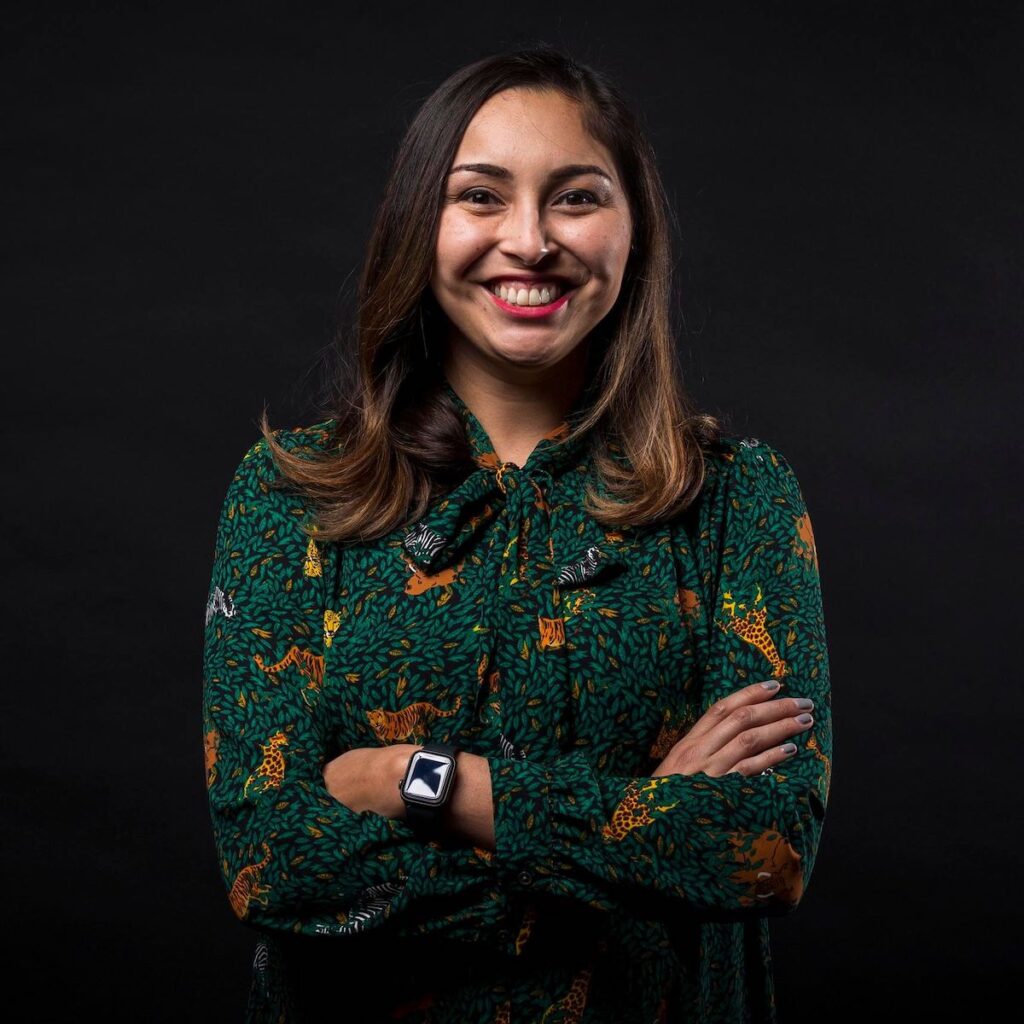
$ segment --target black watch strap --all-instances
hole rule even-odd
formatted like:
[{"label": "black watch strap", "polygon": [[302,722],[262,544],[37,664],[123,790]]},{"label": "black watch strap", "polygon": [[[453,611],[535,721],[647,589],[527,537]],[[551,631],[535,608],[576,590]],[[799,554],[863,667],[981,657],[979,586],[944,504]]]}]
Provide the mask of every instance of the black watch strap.
[{"label": "black watch strap", "polygon": [[419,834],[437,834],[440,830],[440,818],[443,806],[430,807],[412,802],[406,802],[406,820],[412,829]]}]

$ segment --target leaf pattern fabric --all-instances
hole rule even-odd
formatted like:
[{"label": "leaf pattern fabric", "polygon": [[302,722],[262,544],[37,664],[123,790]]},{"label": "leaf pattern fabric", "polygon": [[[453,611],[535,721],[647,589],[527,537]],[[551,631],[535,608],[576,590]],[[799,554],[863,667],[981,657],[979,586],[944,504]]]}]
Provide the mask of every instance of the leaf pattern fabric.
[{"label": "leaf pattern fabric", "polygon": [[[262,439],[246,451],[229,484],[217,531],[205,630],[203,725],[209,799],[216,852],[231,909],[256,935],[247,1021],[303,1021],[332,1011],[360,1021],[450,1022],[775,1021],[768,921],[797,909],[807,890],[821,837],[831,778],[831,691],[818,562],[811,521],[793,469],[779,451],[759,439],[727,437],[706,453],[707,475],[700,497],[682,516],[654,526],[606,531],[583,511],[585,487],[596,486],[588,437],[564,443],[580,407],[538,443],[523,467],[500,462],[482,425],[446,381],[444,386],[465,424],[475,468],[421,518],[374,542],[322,544],[302,532],[310,512],[299,495],[267,486],[277,471]],[[404,821],[350,810],[325,791],[322,766],[345,749],[431,739],[487,757],[494,791],[496,850],[418,839]],[[799,750],[767,776],[649,775],[715,700],[769,676],[781,681],[779,696],[811,696],[815,725],[792,738]],[[294,452],[311,454],[330,441],[332,420],[275,435]]]}]

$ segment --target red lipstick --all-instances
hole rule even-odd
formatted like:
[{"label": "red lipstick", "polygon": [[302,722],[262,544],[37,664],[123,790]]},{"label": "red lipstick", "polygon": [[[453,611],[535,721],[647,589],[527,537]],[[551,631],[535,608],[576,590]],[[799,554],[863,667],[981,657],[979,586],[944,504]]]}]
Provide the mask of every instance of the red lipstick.
[{"label": "red lipstick", "polygon": [[483,286],[499,309],[518,318],[534,318],[546,316],[561,308],[566,303],[568,299],[578,288],[573,288],[565,292],[552,302],[546,305],[536,306],[519,306],[508,303],[486,286]]}]

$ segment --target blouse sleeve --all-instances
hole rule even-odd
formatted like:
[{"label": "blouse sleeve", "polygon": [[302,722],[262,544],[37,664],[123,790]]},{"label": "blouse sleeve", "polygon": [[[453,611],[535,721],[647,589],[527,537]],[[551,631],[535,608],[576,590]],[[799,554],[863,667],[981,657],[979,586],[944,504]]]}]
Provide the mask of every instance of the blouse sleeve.
[{"label": "blouse sleeve", "polygon": [[796,909],[808,887],[820,840],[829,792],[832,750],[831,695],[820,581],[810,518],[794,472],[780,452],[755,440],[737,448],[701,513],[694,546],[703,581],[705,627],[698,712],[689,714],[692,723],[729,692],[774,676],[783,684],[777,696],[807,696],[814,700],[814,726],[791,737],[799,749],[769,775],[705,774],[630,777],[602,774],[580,749],[545,763],[489,758],[495,807],[496,865],[510,891],[547,892],[609,910],[625,904],[649,914],[692,912],[705,919],[731,919],[752,914],[778,917]]},{"label": "blouse sleeve", "polygon": [[424,843],[404,822],[369,811],[355,812],[328,793],[321,773],[330,753],[329,699],[324,697],[325,582],[333,569],[334,545],[317,545],[300,529],[301,501],[268,486],[274,472],[271,452],[261,439],[244,455],[230,483],[220,514],[205,625],[202,709],[207,791],[217,858],[230,905],[236,916],[251,927],[309,934],[340,934],[375,929],[388,922],[389,930],[406,935],[440,930],[453,937],[475,937],[503,916],[504,902],[496,887],[491,851],[475,847],[444,848],[439,842]]}]

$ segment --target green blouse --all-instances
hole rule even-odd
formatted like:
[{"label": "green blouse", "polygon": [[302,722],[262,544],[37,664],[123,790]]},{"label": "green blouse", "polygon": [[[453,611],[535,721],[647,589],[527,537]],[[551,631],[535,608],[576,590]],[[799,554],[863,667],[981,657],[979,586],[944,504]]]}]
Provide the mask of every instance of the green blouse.
[{"label": "green blouse", "polygon": [[[830,785],[832,742],[829,670],[816,549],[810,519],[794,472],[781,453],[759,439],[726,437],[708,453],[705,486],[685,514],[653,527],[606,531],[582,511],[592,464],[588,438],[561,444],[580,407],[536,446],[524,466],[500,464],[479,421],[445,381],[464,422],[477,468],[419,519],[376,541],[343,546],[316,542],[300,530],[311,510],[297,493],[267,488],[277,469],[262,438],[245,453],[231,481],[220,516],[206,617],[202,709],[207,783],[216,853],[232,911],[256,934],[247,1021],[341,1020],[445,1023],[775,1021],[768,918],[793,912],[806,892],[820,840]],[[494,795],[496,850],[416,836],[404,821],[352,810],[326,792],[321,768],[345,749],[431,739],[487,757]],[[814,727],[792,737],[799,750],[768,775],[649,775],[710,704],[738,688],[774,676],[780,695],[813,698]],[[331,421],[275,434],[291,451],[310,454],[329,441]]]}]

